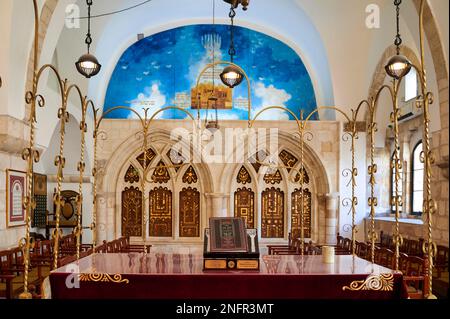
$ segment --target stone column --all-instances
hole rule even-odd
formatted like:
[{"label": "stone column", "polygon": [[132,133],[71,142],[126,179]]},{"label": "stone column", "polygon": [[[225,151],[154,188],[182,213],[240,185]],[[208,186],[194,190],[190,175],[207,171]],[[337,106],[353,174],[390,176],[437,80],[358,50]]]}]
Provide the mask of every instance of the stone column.
[{"label": "stone column", "polygon": [[337,237],[337,231],[336,233],[338,223],[339,195],[338,193],[331,193],[325,195],[326,203],[326,209],[325,232],[325,238],[326,244],[331,245],[335,245]]},{"label": "stone column", "polygon": [[104,195],[105,194],[97,194],[97,219],[96,217],[97,223],[96,227],[97,235],[97,245],[101,244],[103,240],[107,240],[107,215],[108,213],[106,199]]},{"label": "stone column", "polygon": [[208,215],[208,217],[228,217],[228,203],[227,199],[228,199],[230,195],[229,194],[217,193],[208,193],[204,195],[206,195],[210,202],[211,211]]}]

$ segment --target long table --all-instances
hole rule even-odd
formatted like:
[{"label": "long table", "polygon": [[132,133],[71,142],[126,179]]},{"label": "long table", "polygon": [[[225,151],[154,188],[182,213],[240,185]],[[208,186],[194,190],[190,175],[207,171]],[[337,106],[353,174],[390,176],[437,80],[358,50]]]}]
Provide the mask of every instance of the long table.
[{"label": "long table", "polygon": [[51,272],[50,281],[52,298],[59,299],[210,299],[263,299],[267,300],[292,299],[399,299],[406,298],[406,291],[404,290],[402,274],[374,264],[355,256],[348,255],[336,256],[333,264],[323,263],[322,256],[264,255],[260,257],[260,271],[203,271],[203,258],[201,254],[153,253],[124,253],[120,254],[95,254],[81,259],[75,264],[70,264]]}]

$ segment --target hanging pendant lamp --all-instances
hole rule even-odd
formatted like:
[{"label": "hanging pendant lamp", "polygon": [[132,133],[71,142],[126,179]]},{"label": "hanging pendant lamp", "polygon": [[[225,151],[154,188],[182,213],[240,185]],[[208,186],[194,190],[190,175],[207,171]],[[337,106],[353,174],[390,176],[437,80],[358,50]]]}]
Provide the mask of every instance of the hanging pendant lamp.
[{"label": "hanging pendant lamp", "polygon": [[98,74],[101,68],[101,64],[99,63],[97,59],[94,55],[90,54],[90,46],[92,42],[92,39],[90,31],[91,7],[94,1],[90,0],[86,1],[88,8],[88,31],[85,42],[87,45],[87,53],[81,56],[75,64],[77,69],[79,73],[88,78],[92,77]]},{"label": "hanging pendant lamp", "polygon": [[[240,69],[233,65],[225,67],[220,75],[221,80],[227,87],[233,88],[239,85],[242,81],[244,77]],[[232,4],[229,15],[231,21],[230,30],[230,47],[228,52],[230,56],[231,63],[233,63],[233,58],[236,53],[234,46],[234,18],[236,14],[234,8],[233,4]]]},{"label": "hanging pendant lamp", "polygon": [[385,69],[388,75],[397,80],[401,79],[403,77],[408,74],[411,68],[411,62],[404,56],[400,54],[400,46],[402,43],[400,32],[399,22],[400,8],[401,0],[394,0],[394,4],[396,7],[397,34],[395,38],[394,44],[396,45],[397,54],[390,59],[385,67]]}]

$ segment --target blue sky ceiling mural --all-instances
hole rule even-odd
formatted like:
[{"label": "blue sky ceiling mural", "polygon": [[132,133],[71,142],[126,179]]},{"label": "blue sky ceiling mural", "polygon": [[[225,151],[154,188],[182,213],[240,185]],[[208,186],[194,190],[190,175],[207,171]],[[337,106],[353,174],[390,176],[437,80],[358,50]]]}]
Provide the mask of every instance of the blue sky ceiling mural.
[{"label": "blue sky ceiling mural", "polygon": [[[191,100],[191,96],[197,96],[195,89],[197,78],[204,67],[210,62],[222,60],[229,61],[228,51],[229,43],[229,25],[191,25],[176,28],[152,35],[137,42],[128,48],[120,58],[111,77],[106,94],[104,111],[116,106],[129,106],[143,115],[143,108],[150,108],[149,115],[166,106],[175,105],[186,109],[196,116],[198,102],[195,98]],[[306,115],[317,107],[311,79],[302,61],[295,51],[282,42],[265,34],[241,27],[235,27],[235,39],[236,55],[233,61],[243,68],[250,78],[252,97],[252,116],[265,107],[275,105],[285,106],[299,116],[301,108]],[[218,119],[247,120],[247,85],[245,81],[231,91],[220,82],[219,74],[225,65],[220,65],[213,69],[209,69],[201,79],[199,88],[201,115],[211,117],[214,112],[205,109],[218,108]],[[262,114],[259,119],[268,120],[283,120],[294,119],[288,113],[281,110],[272,110]],[[175,110],[169,110],[160,113],[159,119],[186,119],[186,113]],[[117,110],[106,116],[110,118],[136,118],[135,113],[125,110]],[[213,87],[215,97],[219,97],[217,102],[208,102],[208,97],[211,93]]]}]

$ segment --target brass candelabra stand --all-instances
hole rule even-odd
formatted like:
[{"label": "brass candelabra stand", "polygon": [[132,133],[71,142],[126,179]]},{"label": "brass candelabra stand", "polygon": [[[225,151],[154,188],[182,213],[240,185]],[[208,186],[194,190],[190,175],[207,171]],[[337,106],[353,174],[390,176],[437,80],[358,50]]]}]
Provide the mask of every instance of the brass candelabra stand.
[{"label": "brass candelabra stand", "polygon": [[[159,110],[149,117],[146,109],[143,117],[133,109],[126,107],[115,107],[98,116],[99,109],[95,108],[94,104],[84,96],[78,86],[62,79],[56,67],[48,63],[38,68],[39,13],[37,0],[33,0],[34,16],[34,40],[33,55],[34,59],[32,89],[26,92],[25,99],[30,108],[29,122],[30,130],[28,147],[23,150],[22,157],[27,162],[27,176],[28,184],[23,201],[23,206],[26,212],[26,235],[18,243],[23,250],[24,260],[24,291],[19,298],[31,298],[28,288],[28,280],[30,260],[30,251],[35,245],[30,235],[31,215],[36,206],[32,191],[32,183],[34,171],[34,164],[39,162],[40,154],[35,145],[35,132],[37,123],[36,108],[45,106],[45,100],[38,90],[39,83],[43,72],[48,70],[56,76],[61,102],[57,115],[60,126],[59,150],[54,162],[57,169],[57,188],[53,199],[56,209],[56,224],[52,236],[54,241],[53,256],[53,270],[58,266],[59,241],[61,237],[60,216],[64,201],[61,197],[61,190],[63,179],[63,173],[66,161],[64,153],[66,125],[69,120],[69,114],[67,110],[69,95],[75,90],[80,98],[82,114],[82,119],[80,123],[81,141],[80,159],[77,168],[79,172],[79,195],[77,199],[77,225],[74,231],[77,239],[77,260],[80,256],[81,239],[82,229],[81,224],[83,193],[82,186],[85,167],[84,157],[85,149],[85,135],[87,131],[86,117],[88,106],[92,107],[94,119],[94,166],[92,170],[93,182],[93,219],[90,228],[93,233],[93,247],[95,252],[97,240],[97,218],[98,208],[97,203],[98,163],[97,152],[100,125],[105,116],[117,109],[126,109],[136,114],[142,124],[144,160],[144,170],[142,171],[141,186],[145,195],[145,184],[148,180],[148,172],[158,167],[147,166],[148,134],[151,123],[159,113],[171,109],[175,109],[185,113],[194,121],[194,117],[183,108],[171,106]],[[318,107],[303,119],[303,113],[298,117],[289,109],[279,106],[268,106],[251,118],[251,89],[249,79],[245,71],[235,64],[223,60],[207,65],[201,72],[197,80],[197,88],[201,77],[208,69],[220,64],[232,65],[238,67],[246,78],[248,87],[248,128],[252,128],[256,120],[262,113],[272,109],[280,109],[292,115],[296,121],[300,143],[300,156],[299,181],[301,192],[301,211],[300,226],[301,254],[304,254],[304,178],[303,173],[305,169],[304,156],[304,143],[313,139],[312,133],[307,131],[307,124],[313,115],[323,109],[335,110],[343,115],[349,125],[348,132],[344,132],[345,140],[351,139],[351,169],[345,169],[342,173],[344,177],[350,177],[351,197],[343,200],[343,206],[349,206],[352,217],[352,254],[356,255],[356,237],[357,227],[355,221],[358,199],[355,191],[358,172],[355,159],[355,148],[358,137],[357,126],[357,118],[364,104],[368,109],[368,121],[367,125],[370,143],[370,164],[368,168],[369,182],[371,189],[369,200],[371,222],[369,233],[369,239],[371,243],[371,258],[374,263],[376,235],[374,218],[377,201],[374,190],[376,180],[377,166],[374,161],[374,148],[377,125],[375,121],[375,112],[381,93],[386,90],[390,94],[393,108],[390,118],[394,134],[394,155],[390,166],[394,171],[394,194],[391,204],[395,207],[394,241],[395,245],[395,269],[399,269],[400,247],[403,241],[399,228],[400,208],[403,204],[399,193],[400,171],[402,167],[400,156],[398,94],[402,78],[393,80],[391,85],[383,85],[377,90],[376,94],[363,101],[348,115],[339,108],[331,106]],[[417,72],[420,84],[420,94],[416,102],[417,107],[422,109],[423,119],[423,151],[420,156],[424,166],[425,181],[424,190],[423,211],[427,219],[427,239],[422,248],[428,262],[428,275],[427,298],[435,298],[432,292],[433,259],[436,254],[436,246],[432,238],[432,215],[437,209],[431,193],[432,166],[435,160],[430,145],[430,107],[433,103],[433,93],[428,90],[424,58],[424,27],[423,18],[425,1],[421,0],[419,11],[420,65],[411,65]],[[143,237],[145,241],[147,218],[143,218]],[[197,120],[200,120],[200,102],[197,111]],[[147,198],[143,195],[143,208]],[[271,166],[271,164],[260,162],[264,165]],[[167,167],[178,167],[184,164]],[[0,77],[0,88],[2,82]]]},{"label": "brass candelabra stand", "polygon": [[[98,163],[97,158],[98,138],[100,135],[100,126],[103,120],[111,113],[120,109],[129,111],[133,113],[137,116],[142,129],[142,130],[135,134],[142,134],[143,142],[141,148],[143,152],[144,156],[143,168],[137,172],[140,174],[140,185],[144,195],[142,198],[142,207],[146,207],[146,203],[148,199],[146,195],[146,183],[151,181],[148,177],[150,171],[160,168],[180,168],[185,165],[187,165],[187,163],[173,165],[155,166],[151,166],[147,164],[148,156],[147,156],[149,148],[148,144],[148,133],[152,123],[160,113],[169,110],[177,110],[185,113],[194,122],[194,116],[186,110],[182,108],[174,106],[170,106],[162,108],[155,112],[150,117],[148,114],[148,109],[144,109],[144,117],[141,116],[135,109],[124,106],[117,106],[110,109],[102,114],[102,116],[98,117],[98,109],[93,109],[95,127],[94,128],[93,136],[94,140],[94,157],[93,180],[93,191],[94,195],[93,206],[93,228],[95,231],[95,225],[97,217],[98,207],[97,203]],[[142,238],[145,243],[146,235],[148,219],[147,215],[143,213],[142,228]],[[93,247],[96,247],[96,234],[93,238]],[[144,247],[144,253],[147,253],[147,249]]]},{"label": "brass candelabra stand", "polygon": [[[423,150],[420,156],[421,161],[424,165],[424,184],[423,213],[426,217],[427,239],[424,243],[422,249],[427,259],[427,272],[428,282],[425,288],[425,295],[430,299],[436,299],[432,292],[433,266],[433,259],[436,255],[437,249],[436,245],[432,237],[432,216],[436,210],[436,203],[432,196],[431,192],[432,166],[435,160],[434,155],[430,147],[430,106],[434,101],[433,93],[428,91],[425,65],[424,34],[424,14],[425,0],[421,0],[419,8],[419,29],[420,51],[420,61],[418,65],[408,62],[409,66],[415,69],[417,73],[420,85],[420,94],[416,99],[416,107],[422,109],[423,129],[422,135]],[[405,74],[398,78],[394,78],[390,85],[382,85],[377,91],[374,96],[369,99],[371,107],[369,115],[373,123],[373,118],[380,94],[383,90],[387,90],[390,96],[392,103],[392,112],[390,116],[394,135],[394,152],[391,164],[391,169],[395,171],[394,178],[394,195],[391,199],[391,204],[394,208],[395,220],[394,233],[393,237],[395,246],[395,267],[398,272],[399,268],[400,247],[403,243],[403,239],[400,233],[399,226],[400,208],[403,206],[402,197],[399,191],[400,171],[402,168],[402,162],[400,158],[399,127],[399,121],[400,111],[398,103],[399,97],[399,88]],[[369,199],[369,203],[371,207],[371,230],[369,236],[372,240],[372,259],[373,261],[374,238],[376,238],[373,219],[375,202],[373,195]],[[371,176],[370,182],[375,182],[372,180],[374,171],[376,172],[376,166],[373,166],[368,168]],[[371,157],[373,158],[373,147],[374,141],[371,139]],[[401,44],[400,40],[397,45]]]},{"label": "brass candelabra stand", "polygon": [[[30,129],[29,146],[23,150],[22,157],[27,163],[27,174],[28,186],[22,203],[26,213],[26,232],[25,237],[20,240],[20,246],[23,250],[24,260],[24,292],[20,294],[20,299],[28,299],[32,297],[28,290],[28,280],[30,260],[30,251],[33,247],[33,242],[30,237],[31,215],[36,206],[32,191],[32,183],[34,171],[34,164],[39,162],[40,158],[40,154],[35,145],[35,131],[37,122],[36,111],[36,106],[45,107],[45,98],[38,91],[39,82],[44,71],[48,70],[56,75],[61,102],[57,115],[60,126],[60,134],[59,151],[55,159],[54,163],[57,168],[57,183],[56,192],[53,199],[56,209],[55,215],[56,219],[55,228],[52,236],[54,241],[53,254],[53,269],[57,268],[59,252],[59,239],[61,238],[60,219],[61,210],[64,205],[64,201],[61,197],[61,190],[63,178],[63,172],[66,161],[64,157],[64,148],[65,128],[66,124],[69,120],[69,114],[67,110],[68,100],[71,93],[74,89],[78,92],[81,102],[84,115],[82,120],[83,132],[86,128],[85,115],[85,105],[93,102],[88,102],[77,85],[68,83],[67,79],[63,80],[55,66],[50,64],[46,64],[38,68],[39,28],[39,13],[37,0],[33,0],[34,17],[33,78],[31,90],[26,92],[25,101],[30,107],[29,123]],[[76,229],[77,237],[77,250],[78,252],[81,232],[79,222]],[[80,174],[82,174],[84,165],[82,153],[79,165]],[[78,213],[78,221],[81,217],[81,210]],[[79,204],[82,198],[81,194],[78,200]]]},{"label": "brass candelabra stand", "polygon": [[[356,178],[358,174],[355,159],[355,144],[358,137],[356,126],[358,114],[363,103],[362,102],[354,112],[352,109],[352,116],[348,115],[338,107],[332,106],[322,106],[318,107],[312,111],[303,120],[303,111],[299,117],[293,112],[285,107],[281,106],[270,106],[263,109],[257,113],[253,119],[249,121],[249,128],[253,127],[254,123],[261,114],[267,111],[275,109],[282,110],[290,114],[295,120],[297,124],[297,132],[299,136],[300,148],[300,165],[298,171],[300,178],[298,182],[301,190],[300,196],[301,200],[300,213],[300,253],[304,255],[304,213],[305,209],[304,192],[304,176],[303,172],[305,171],[304,154],[305,141],[311,141],[313,137],[312,133],[306,130],[307,124],[311,120],[312,116],[322,110],[333,110],[338,112],[343,115],[349,124],[350,130],[343,135],[343,140],[347,141],[349,135],[351,139],[352,169],[344,169],[342,173],[344,177],[351,176],[349,183],[351,186],[351,199],[345,198],[341,201],[344,207],[350,206],[350,211],[352,215],[352,223],[351,227],[352,237],[352,254],[356,254],[356,234],[357,230],[355,221],[356,209],[358,202],[355,191],[356,183]],[[280,168],[287,168],[282,165],[273,165],[262,162],[258,162],[262,165]]]}]

